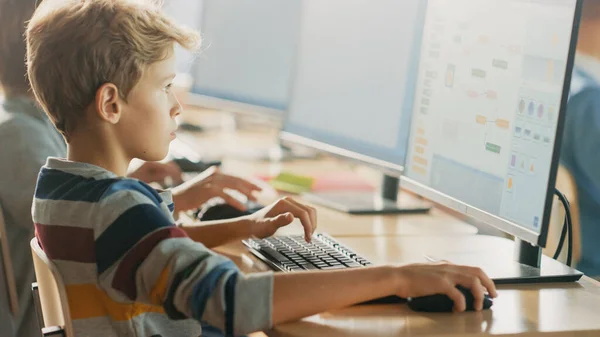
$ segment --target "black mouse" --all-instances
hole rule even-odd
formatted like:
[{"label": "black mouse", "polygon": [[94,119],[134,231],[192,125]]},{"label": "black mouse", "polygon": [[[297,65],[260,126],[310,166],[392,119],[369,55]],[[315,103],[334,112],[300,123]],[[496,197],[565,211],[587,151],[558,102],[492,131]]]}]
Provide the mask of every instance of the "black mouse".
[{"label": "black mouse", "polygon": [[[408,299],[408,305],[412,310],[422,312],[452,312],[454,303],[448,296],[440,294],[432,295]],[[470,290],[463,287],[457,286],[457,289],[465,296],[466,302],[466,311],[474,311],[474,297]],[[486,294],[484,298],[483,309],[489,309],[493,304],[493,299]]]},{"label": "black mouse", "polygon": [[226,203],[221,203],[214,205],[208,207],[208,208],[200,210],[197,216],[201,221],[221,220],[234,218],[247,215],[252,214],[259,210],[263,208],[264,206],[255,203],[249,202],[246,205],[248,210],[242,211]]}]

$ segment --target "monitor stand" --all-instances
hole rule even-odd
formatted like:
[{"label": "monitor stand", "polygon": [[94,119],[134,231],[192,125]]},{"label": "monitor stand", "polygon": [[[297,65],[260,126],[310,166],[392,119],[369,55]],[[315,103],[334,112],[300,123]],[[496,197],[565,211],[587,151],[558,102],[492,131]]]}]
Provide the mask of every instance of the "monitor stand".
[{"label": "monitor stand", "polygon": [[497,285],[535,284],[546,283],[566,283],[578,281],[584,274],[542,254],[541,248],[516,238],[515,243],[515,260],[505,259],[500,259],[492,253],[488,256],[485,254],[474,255],[453,254],[433,257],[427,256],[430,261],[435,261],[446,260],[456,264],[474,266],[481,268],[494,282]]},{"label": "monitor stand", "polygon": [[429,211],[431,207],[430,204],[418,198],[408,195],[403,195],[400,201],[397,200],[399,188],[399,178],[386,175],[384,175],[380,196],[371,192],[356,191],[310,192],[303,195],[304,199],[345,213],[361,215],[376,214],[424,213]]}]

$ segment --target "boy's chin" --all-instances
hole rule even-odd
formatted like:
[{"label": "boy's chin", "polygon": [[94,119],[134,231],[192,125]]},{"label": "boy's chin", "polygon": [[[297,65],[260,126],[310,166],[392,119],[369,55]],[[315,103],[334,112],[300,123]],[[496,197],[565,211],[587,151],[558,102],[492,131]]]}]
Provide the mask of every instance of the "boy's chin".
[{"label": "boy's chin", "polygon": [[148,152],[141,153],[135,157],[144,161],[161,161],[167,157],[168,153],[168,149],[167,147],[164,151],[160,151]]}]

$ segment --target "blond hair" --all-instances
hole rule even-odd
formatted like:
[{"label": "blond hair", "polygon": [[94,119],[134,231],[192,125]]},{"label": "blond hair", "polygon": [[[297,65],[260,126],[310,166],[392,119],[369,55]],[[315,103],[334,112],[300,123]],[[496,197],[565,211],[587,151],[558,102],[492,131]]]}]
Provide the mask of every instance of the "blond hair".
[{"label": "blond hair", "polygon": [[27,28],[27,60],[29,80],[36,97],[57,128],[67,139],[85,108],[95,100],[96,91],[104,84],[111,83],[117,86],[122,99],[127,100],[127,96],[140,79],[145,69],[150,65],[167,58],[175,42],[188,49],[196,49],[199,44],[199,37],[197,33],[179,26],[160,12],[160,4],[155,2],[128,0],[44,0],[34,14]]},{"label": "blond hair", "polygon": [[0,89],[2,89],[10,96],[23,96],[28,95],[30,86],[28,81],[25,63],[26,47],[24,34],[25,34],[26,23],[31,17],[35,9],[35,1],[30,1],[0,0]]}]

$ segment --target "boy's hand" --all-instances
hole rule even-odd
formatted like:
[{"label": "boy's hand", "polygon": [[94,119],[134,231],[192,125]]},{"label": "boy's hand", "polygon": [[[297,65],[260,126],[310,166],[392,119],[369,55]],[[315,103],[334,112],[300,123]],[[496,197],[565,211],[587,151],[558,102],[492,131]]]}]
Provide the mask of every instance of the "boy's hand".
[{"label": "boy's hand", "polygon": [[182,172],[178,165],[173,162],[164,163],[158,162],[144,162],[143,164],[127,175],[131,178],[134,178],[142,181],[146,183],[163,183],[166,178],[170,178],[176,184],[183,183]]},{"label": "boy's hand", "polygon": [[310,242],[313,234],[317,227],[317,214],[316,209],[298,202],[289,197],[285,197],[253,214],[248,217],[251,221],[251,231],[253,236],[260,238],[265,238],[272,235],[280,228],[290,224],[295,218],[299,218],[304,229],[305,237],[306,242]]},{"label": "boy's hand", "polygon": [[242,211],[246,211],[246,206],[235,198],[225,192],[225,189],[235,190],[246,196],[250,200],[257,201],[253,193],[262,191],[261,188],[241,178],[221,173],[217,167],[211,167],[194,178],[172,189],[173,194],[176,199],[175,206],[182,210],[187,210],[197,208],[209,200],[216,197],[222,198],[225,202]]},{"label": "boy's hand", "polygon": [[495,285],[491,279],[480,269],[475,267],[459,266],[446,263],[439,263],[435,264],[416,264],[399,267],[400,277],[399,282],[399,289],[401,289],[397,295],[403,298],[418,297],[437,294],[442,294],[446,295],[452,299],[454,303],[454,311],[461,312],[467,309],[465,299],[461,292],[455,287],[459,285],[472,291],[475,299],[474,308],[479,311],[483,308],[484,295],[487,291],[493,299],[497,296]]}]

